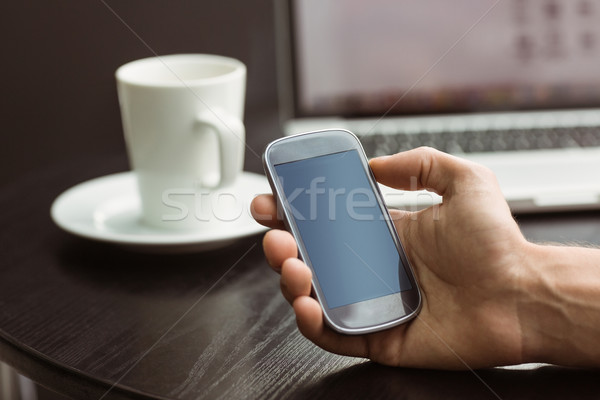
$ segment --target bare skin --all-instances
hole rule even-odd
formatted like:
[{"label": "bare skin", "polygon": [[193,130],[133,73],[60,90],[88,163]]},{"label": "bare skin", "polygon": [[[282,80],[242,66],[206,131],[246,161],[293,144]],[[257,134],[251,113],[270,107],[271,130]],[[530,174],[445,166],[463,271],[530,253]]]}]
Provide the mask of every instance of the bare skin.
[{"label": "bare skin", "polygon": [[[416,177],[419,188],[425,188],[443,196],[443,204],[414,213],[392,210],[391,214],[423,293],[423,307],[417,318],[403,325],[380,332],[357,336],[342,335],[331,330],[324,322],[322,311],[317,301],[311,297],[311,271],[298,257],[295,241],[276,217],[276,203],[271,195],[259,195],[252,203],[253,216],[261,223],[272,228],[265,236],[263,244],[266,257],[272,268],[281,274],[281,291],[293,307],[301,333],[323,349],[340,354],[367,358],[386,365],[448,369],[470,369],[527,362],[550,362],[567,365],[600,366],[600,267],[600,252],[594,249],[542,246],[530,243],[524,238],[512,217],[492,172],[482,166],[427,148],[419,149],[371,160],[370,164],[378,182],[400,189],[411,189],[411,177]],[[576,275],[568,272],[578,268]]]}]

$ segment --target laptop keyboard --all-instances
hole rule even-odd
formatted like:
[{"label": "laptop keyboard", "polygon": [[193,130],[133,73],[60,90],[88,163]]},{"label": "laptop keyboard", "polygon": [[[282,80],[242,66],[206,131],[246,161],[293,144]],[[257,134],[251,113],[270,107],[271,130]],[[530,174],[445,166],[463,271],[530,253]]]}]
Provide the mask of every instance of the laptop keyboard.
[{"label": "laptop keyboard", "polygon": [[408,134],[404,133],[384,134],[372,133],[364,136],[358,135],[362,143],[368,157],[385,155],[407,150],[421,146],[429,146],[448,153],[459,154],[482,152],[517,151],[543,149],[572,148],[580,148],[600,146],[600,127],[571,127],[567,128],[541,128],[521,130],[496,130]]}]

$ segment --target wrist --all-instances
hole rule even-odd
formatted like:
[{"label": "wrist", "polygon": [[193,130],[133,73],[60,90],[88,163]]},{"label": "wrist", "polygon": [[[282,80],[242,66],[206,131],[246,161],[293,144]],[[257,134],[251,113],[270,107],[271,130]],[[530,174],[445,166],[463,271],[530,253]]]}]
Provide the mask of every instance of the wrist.
[{"label": "wrist", "polygon": [[517,302],[517,313],[521,329],[523,362],[544,362],[567,365],[577,365],[582,366],[598,364],[600,357],[600,270],[597,266],[600,254],[596,249],[529,244],[526,258],[519,279],[519,298]]},{"label": "wrist", "polygon": [[518,290],[517,312],[521,333],[522,362],[526,363],[533,362],[543,362],[547,357],[545,353],[547,346],[544,329],[544,324],[540,317],[540,313],[547,312],[546,299],[547,284],[542,272],[548,270],[548,258],[551,247],[529,243],[527,247],[527,255],[524,259],[520,269]]}]

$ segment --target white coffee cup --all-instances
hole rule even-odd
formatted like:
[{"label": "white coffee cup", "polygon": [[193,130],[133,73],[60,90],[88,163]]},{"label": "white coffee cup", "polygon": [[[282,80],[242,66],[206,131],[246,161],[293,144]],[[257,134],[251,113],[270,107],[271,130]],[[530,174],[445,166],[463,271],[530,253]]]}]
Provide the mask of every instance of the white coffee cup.
[{"label": "white coffee cup", "polygon": [[225,215],[228,202],[215,202],[214,195],[225,192],[234,185],[243,168],[245,144],[245,132],[243,121],[246,74],[246,67],[241,61],[216,55],[194,54],[181,54],[155,57],[134,61],[122,66],[116,71],[117,87],[123,125],[130,164],[137,177],[142,209],[142,222],[153,227],[168,229],[205,229],[220,221],[218,215]]}]

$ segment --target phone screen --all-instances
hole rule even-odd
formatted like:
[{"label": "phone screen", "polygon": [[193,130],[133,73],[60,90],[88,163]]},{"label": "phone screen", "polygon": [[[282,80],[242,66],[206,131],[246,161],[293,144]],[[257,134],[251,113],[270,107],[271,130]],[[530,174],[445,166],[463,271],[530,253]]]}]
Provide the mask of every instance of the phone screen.
[{"label": "phone screen", "polygon": [[412,288],[397,247],[386,221],[386,217],[378,203],[356,149],[280,164],[274,166],[289,205],[292,215],[329,308],[335,308],[400,292]]}]

